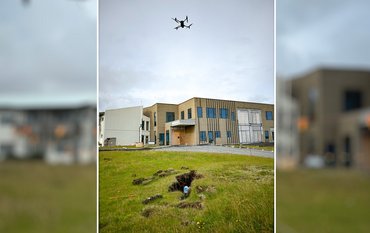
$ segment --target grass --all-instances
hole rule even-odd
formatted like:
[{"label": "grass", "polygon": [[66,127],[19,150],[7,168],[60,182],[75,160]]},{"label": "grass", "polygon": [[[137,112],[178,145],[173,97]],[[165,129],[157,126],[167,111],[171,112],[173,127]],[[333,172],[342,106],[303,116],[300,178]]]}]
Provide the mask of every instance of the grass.
[{"label": "grass", "polygon": [[327,233],[334,232],[338,233],[353,232],[370,232],[370,180],[369,174],[365,174],[355,170],[333,169],[327,169],[323,170],[300,170],[285,172],[279,171],[277,174],[277,206],[277,232],[289,233],[300,232],[323,232]]},{"label": "grass", "polygon": [[41,162],[6,161],[0,164],[0,232],[5,232],[9,233],[18,232],[36,233],[51,232],[61,233],[70,232],[83,233],[96,232],[96,170],[95,166],[51,166]]},{"label": "grass", "polygon": [[[110,232],[273,232],[273,208],[274,204],[273,169],[273,159],[234,155],[221,154],[147,151],[115,152],[99,152],[99,211],[99,227],[101,233]],[[184,201],[189,203],[201,202],[204,207],[203,209],[189,208],[182,209],[177,207],[180,202],[181,192],[168,192],[168,188],[176,179],[174,174],[156,179],[145,185],[132,185],[133,178],[149,177],[159,170],[172,168],[182,174],[192,169],[205,176],[192,182],[190,196]],[[164,197],[144,206],[142,201],[156,194],[160,194]],[[195,190],[197,186],[207,187],[205,192],[199,193]],[[147,213],[150,217],[144,217],[142,213]],[[186,166],[190,169],[180,169]]]}]

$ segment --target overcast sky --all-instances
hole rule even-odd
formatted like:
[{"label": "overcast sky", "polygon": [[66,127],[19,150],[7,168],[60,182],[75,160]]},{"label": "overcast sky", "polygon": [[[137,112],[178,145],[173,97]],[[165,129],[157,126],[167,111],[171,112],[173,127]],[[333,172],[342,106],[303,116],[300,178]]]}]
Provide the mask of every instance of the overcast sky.
[{"label": "overcast sky", "polygon": [[370,69],[370,15],[369,11],[370,7],[370,1],[366,0],[358,0],[354,1],[348,0],[313,0],[309,1],[301,0],[277,0],[276,30],[277,76],[287,78],[307,72],[320,67],[358,68],[363,69]]},{"label": "overcast sky", "polygon": [[0,104],[25,106],[32,105],[76,104],[84,102],[96,103],[96,67],[97,63],[96,48],[96,42],[97,0],[76,0],[30,0],[28,4],[23,4],[22,0],[0,0]]},{"label": "overcast sky", "polygon": [[[129,1],[115,0],[100,1],[100,29],[99,48],[100,58],[99,104],[100,111],[107,109],[141,105],[148,106],[158,102],[179,103],[193,97],[204,97],[268,103],[274,102],[273,21],[274,17],[273,12],[274,8],[272,0],[233,0],[229,1],[219,0],[191,0],[187,1],[159,0],[148,1],[144,0]],[[189,17],[189,24],[194,23],[190,30],[186,28],[174,29],[177,25],[171,18],[185,19],[185,15]]]}]

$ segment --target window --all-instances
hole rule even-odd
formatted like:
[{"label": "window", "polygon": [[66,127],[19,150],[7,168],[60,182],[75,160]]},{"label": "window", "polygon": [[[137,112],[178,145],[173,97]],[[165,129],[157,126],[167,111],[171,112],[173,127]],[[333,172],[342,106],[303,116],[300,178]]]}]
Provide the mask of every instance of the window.
[{"label": "window", "polygon": [[228,109],[224,108],[220,108],[220,118],[225,119],[229,118],[228,117]]},{"label": "window", "polygon": [[273,120],[273,116],[272,111],[266,111],[266,120]]},{"label": "window", "polygon": [[141,125],[141,129],[144,130],[144,121],[142,121]]},{"label": "window", "polygon": [[208,131],[208,135],[209,143],[213,143],[213,131]]},{"label": "window", "polygon": [[183,121],[184,117],[184,111],[181,111],[181,118]]},{"label": "window", "polygon": [[149,131],[149,121],[146,121],[146,130]]},{"label": "window", "polygon": [[192,112],[190,107],[188,110],[188,119],[191,119],[192,117]]},{"label": "window", "polygon": [[221,137],[220,132],[221,131],[215,131],[215,136],[216,138],[220,138]]},{"label": "window", "polygon": [[231,120],[234,121],[235,121],[235,112],[231,112]]},{"label": "window", "polygon": [[200,140],[201,142],[205,142],[206,140],[206,132],[204,131],[200,131]]},{"label": "window", "polygon": [[166,122],[170,122],[175,120],[175,113],[173,112],[166,112]]},{"label": "window", "polygon": [[227,138],[231,138],[231,131],[227,131]]},{"label": "window", "polygon": [[216,118],[216,109],[214,108],[207,108],[207,118]]},{"label": "window", "polygon": [[154,112],[154,126],[156,126],[156,112]]},{"label": "window", "polygon": [[202,114],[202,107],[197,107],[197,112],[198,118],[202,118],[203,117]]},{"label": "window", "polygon": [[344,105],[343,107],[344,111],[349,111],[361,108],[362,106],[362,93],[359,91],[346,91],[345,94]]},{"label": "window", "polygon": [[265,131],[265,140],[269,140],[269,131]]}]

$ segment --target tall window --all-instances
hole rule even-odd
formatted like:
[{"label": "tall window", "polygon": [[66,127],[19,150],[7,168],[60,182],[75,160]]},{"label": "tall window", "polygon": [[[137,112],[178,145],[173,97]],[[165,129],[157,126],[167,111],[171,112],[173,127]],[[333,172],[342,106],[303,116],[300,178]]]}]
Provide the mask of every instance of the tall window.
[{"label": "tall window", "polygon": [[235,121],[236,117],[235,119],[235,112],[231,112],[231,120],[234,121]]},{"label": "tall window", "polygon": [[141,125],[141,129],[144,130],[145,130],[144,127],[144,121],[142,121]]},{"label": "tall window", "polygon": [[343,107],[344,111],[350,111],[356,109],[358,109],[362,107],[362,93],[359,91],[346,91],[345,94],[344,102],[344,106]]},{"label": "tall window", "polygon": [[200,131],[200,141],[202,142],[206,142],[206,132],[204,131]]},{"label": "tall window", "polygon": [[266,120],[273,120],[273,116],[272,111],[266,111]]},{"label": "tall window", "polygon": [[149,128],[149,121],[146,121],[146,129],[148,132]]},{"label": "tall window", "polygon": [[209,108],[205,109],[207,110],[207,118],[216,118],[216,109],[214,108]]},{"label": "tall window", "polygon": [[227,131],[227,138],[231,138],[231,131]]},{"label": "tall window", "polygon": [[175,120],[175,113],[173,112],[166,112],[166,122],[170,122]]},{"label": "tall window", "polygon": [[220,132],[221,131],[215,131],[215,136],[216,138],[220,138],[221,137]]},{"label": "tall window", "polygon": [[198,118],[202,118],[203,117],[202,114],[202,107],[197,107],[197,112]]},{"label": "tall window", "polygon": [[184,117],[184,111],[181,111],[181,118],[183,121]]},{"label": "tall window", "polygon": [[154,112],[154,126],[156,126],[156,120],[157,122],[156,116],[156,112]]},{"label": "tall window", "polygon": [[188,110],[188,119],[191,119],[192,117],[192,112],[190,107]]},{"label": "tall window", "polygon": [[225,119],[229,118],[228,117],[228,109],[224,108],[220,108],[220,118]]}]

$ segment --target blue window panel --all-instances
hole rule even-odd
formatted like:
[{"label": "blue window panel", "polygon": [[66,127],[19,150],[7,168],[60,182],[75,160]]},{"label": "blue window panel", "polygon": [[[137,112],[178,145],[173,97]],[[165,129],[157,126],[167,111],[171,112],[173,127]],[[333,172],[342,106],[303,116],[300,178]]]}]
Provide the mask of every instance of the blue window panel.
[{"label": "blue window panel", "polygon": [[192,117],[192,113],[191,109],[192,108],[188,109],[188,119],[191,119]]},{"label": "blue window panel", "polygon": [[224,108],[220,108],[220,118],[225,119],[229,118],[228,117],[228,109]]},{"label": "blue window panel", "polygon": [[231,112],[231,120],[234,121],[235,121],[235,112]]},{"label": "blue window panel", "polygon": [[183,121],[184,117],[184,111],[181,111],[181,118]]},{"label": "blue window panel", "polygon": [[221,137],[220,132],[221,131],[215,131],[215,136],[216,138],[220,138]]},{"label": "blue window panel", "polygon": [[206,132],[204,131],[200,131],[200,141],[206,141]]},{"label": "blue window panel", "polygon": [[216,109],[214,108],[207,108],[207,118],[216,118]]},{"label": "blue window panel", "polygon": [[269,131],[265,131],[265,139],[268,140],[269,138]]},{"label": "blue window panel", "polygon": [[203,116],[202,111],[202,107],[197,107],[197,114],[198,118],[202,118]]},{"label": "blue window panel", "polygon": [[231,138],[231,131],[227,131],[227,137],[230,138]]},{"label": "blue window panel", "polygon": [[266,111],[266,120],[273,120],[273,116],[272,111]]},{"label": "blue window panel", "polygon": [[166,112],[166,122],[170,122],[175,120],[175,113],[173,112]]}]

